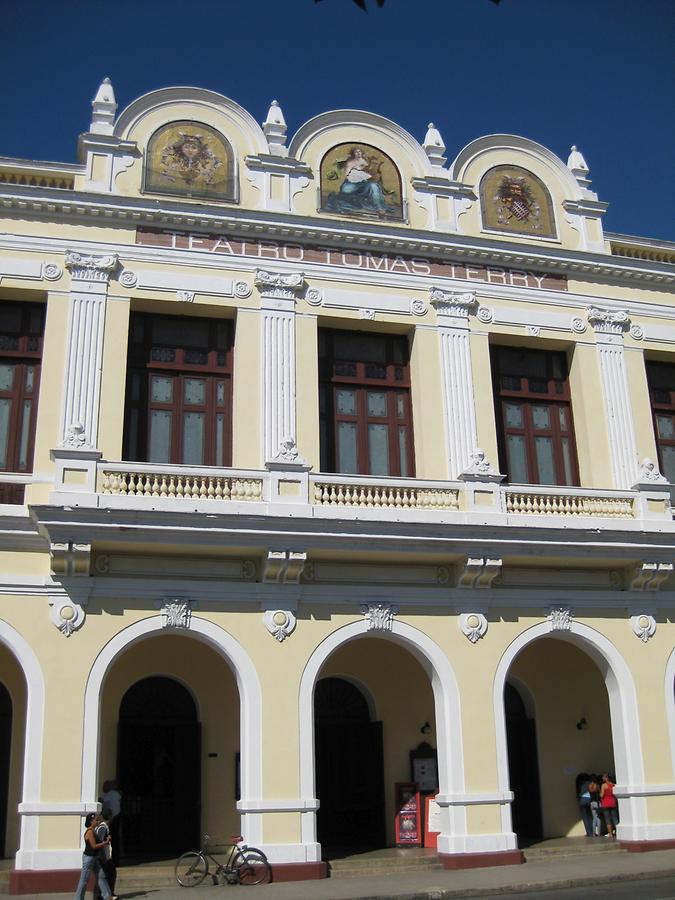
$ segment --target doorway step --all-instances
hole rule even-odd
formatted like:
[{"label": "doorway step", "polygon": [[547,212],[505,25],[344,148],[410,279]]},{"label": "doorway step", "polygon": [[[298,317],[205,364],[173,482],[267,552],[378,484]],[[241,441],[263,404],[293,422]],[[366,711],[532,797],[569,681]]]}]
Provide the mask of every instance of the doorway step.
[{"label": "doorway step", "polygon": [[582,836],[564,837],[543,840],[522,848],[526,861],[544,860],[548,859],[552,860],[578,856],[585,856],[595,854],[622,854],[626,852],[620,846],[615,839],[608,839],[601,836],[589,838]]},{"label": "doorway step", "polygon": [[443,866],[438,859],[436,850],[429,848],[386,848],[378,850],[352,854],[328,860],[330,878],[339,878],[362,877],[366,875],[390,875],[407,872],[441,870]]}]

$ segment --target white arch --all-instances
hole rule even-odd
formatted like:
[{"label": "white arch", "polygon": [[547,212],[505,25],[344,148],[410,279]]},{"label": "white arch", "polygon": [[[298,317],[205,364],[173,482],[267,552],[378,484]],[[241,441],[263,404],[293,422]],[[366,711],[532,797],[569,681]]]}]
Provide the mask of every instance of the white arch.
[{"label": "white arch", "polygon": [[[260,801],[262,794],[262,704],[260,684],[256,670],[250,658],[238,641],[217,625],[192,615],[188,631],[172,630],[171,634],[182,634],[202,641],[217,651],[232,670],[238,686],[240,701],[241,777],[241,802]],[[100,652],[91,669],[85,692],[81,790],[82,802],[96,801],[100,724],[100,696],[105,679],[112,665],[122,652],[150,635],[161,633],[164,627],[163,616],[158,615],[142,620],[126,628],[113,637]],[[249,843],[259,843],[261,838],[261,815],[255,812],[243,812],[242,817],[242,832]]]},{"label": "white arch", "polygon": [[[503,697],[505,684],[511,664],[524,648],[537,639],[546,637],[567,641],[580,646],[594,661],[603,675],[608,693],[617,779],[621,786],[644,785],[644,773],[636,691],[631,673],[622,656],[610,641],[595,629],[580,623],[572,622],[569,631],[551,631],[549,622],[543,622],[524,631],[505,650],[495,673],[493,695],[499,787],[503,791],[509,790],[509,781],[505,715]],[[646,804],[643,796],[627,796],[621,803],[621,822],[617,836],[624,840],[641,840],[646,836]],[[502,830],[512,832],[511,809],[505,805],[502,809]]]},{"label": "white arch", "polygon": [[[312,807],[316,803],[315,792],[314,717],[313,703],[314,688],[322,667],[336,649],[353,640],[367,636],[376,639],[390,640],[409,649],[430,677],[435,703],[439,788],[438,798],[442,804],[443,819],[442,832],[438,840],[439,852],[450,852],[464,845],[466,836],[466,811],[464,805],[448,802],[464,794],[464,773],[460,699],[457,681],[450,662],[437,644],[421,631],[405,623],[394,620],[391,632],[368,631],[369,624],[365,619],[341,627],[324,639],[311,655],[302,674],[299,691],[300,779],[300,798]],[[320,859],[320,846],[317,842],[315,813],[312,809],[302,814],[302,841],[309,858]]]},{"label": "white arch", "polygon": [[675,651],[674,649],[668,660],[666,667],[664,689],[665,687],[665,701],[670,743],[672,762],[672,779],[675,783]]},{"label": "white arch", "polygon": [[[0,619],[0,643],[7,647],[17,660],[25,677],[27,690],[22,797],[20,808],[25,804],[37,803],[40,799],[44,724],[45,692],[43,672],[36,655],[25,639],[10,625]],[[16,868],[31,868],[34,854],[38,844],[38,818],[34,815],[22,814],[21,821],[20,848],[16,855]]]}]

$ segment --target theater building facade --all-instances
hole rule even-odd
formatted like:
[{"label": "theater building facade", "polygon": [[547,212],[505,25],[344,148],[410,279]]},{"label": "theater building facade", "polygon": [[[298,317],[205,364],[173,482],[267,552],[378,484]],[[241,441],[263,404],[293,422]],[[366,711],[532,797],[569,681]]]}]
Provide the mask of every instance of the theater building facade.
[{"label": "theater building facade", "polygon": [[675,477],[675,244],[603,231],[605,204],[592,189],[584,155],[573,147],[567,162],[532,140],[504,134],[478,138],[449,158],[439,130],[430,124],[421,143],[394,122],[368,112],[332,111],[312,118],[290,137],[276,101],[261,126],[238,103],[206,89],[170,88],[146,94],[119,113],[107,79],[95,94],[89,130],[80,136],[76,165],[0,158],[0,835],[14,893],[70,889],[80,865],[83,815],[95,809],[104,779],[118,778],[122,791],[122,854],[128,858],[180,854],[207,832],[220,841],[235,833],[267,852],[277,879],[323,877],[330,854],[414,842],[415,821],[402,827],[397,801],[412,782],[431,797],[437,852],[447,867],[518,863],[526,841],[583,833],[574,781],[580,772],[614,771],[620,807],[619,842],[628,852],[675,846],[675,533],[672,502]]}]

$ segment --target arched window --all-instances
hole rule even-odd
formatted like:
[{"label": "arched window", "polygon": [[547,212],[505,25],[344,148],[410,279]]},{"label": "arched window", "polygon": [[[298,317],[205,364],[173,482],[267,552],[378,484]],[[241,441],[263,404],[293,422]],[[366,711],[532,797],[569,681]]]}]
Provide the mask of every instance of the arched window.
[{"label": "arched window", "polygon": [[516,166],[500,165],[488,170],[480,181],[480,199],[483,228],[508,233],[533,235],[550,238],[556,238],[556,229],[551,196],[541,179],[523,168]]},{"label": "arched window", "polygon": [[337,144],[326,153],[322,160],[320,170],[321,198],[321,211],[341,215],[403,220],[403,209],[401,179],[397,168],[389,156],[374,146],[357,142]]},{"label": "arched window", "polygon": [[232,148],[228,141],[210,126],[190,121],[179,121],[167,124],[154,133],[149,142],[146,151],[144,177],[144,191],[184,196],[190,198],[228,200],[235,199],[234,161]]}]

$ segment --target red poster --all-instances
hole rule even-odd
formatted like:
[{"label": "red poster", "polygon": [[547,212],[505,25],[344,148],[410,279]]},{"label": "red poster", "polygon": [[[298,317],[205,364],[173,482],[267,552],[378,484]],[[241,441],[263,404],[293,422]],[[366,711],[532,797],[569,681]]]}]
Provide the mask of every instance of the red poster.
[{"label": "red poster", "polygon": [[422,840],[420,806],[420,794],[415,783],[396,783],[396,846],[421,846]]}]

